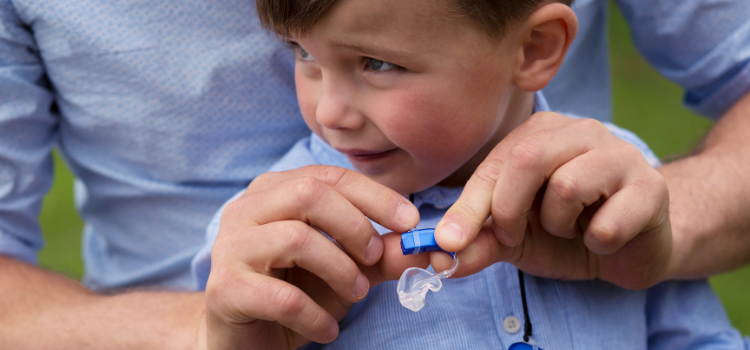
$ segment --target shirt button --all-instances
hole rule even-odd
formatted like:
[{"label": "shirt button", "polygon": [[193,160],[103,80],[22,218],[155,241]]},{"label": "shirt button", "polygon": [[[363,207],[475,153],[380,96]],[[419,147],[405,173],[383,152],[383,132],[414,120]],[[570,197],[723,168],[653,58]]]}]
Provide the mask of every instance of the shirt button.
[{"label": "shirt button", "polygon": [[503,321],[503,327],[506,332],[510,334],[514,334],[518,332],[521,328],[521,323],[519,319],[517,317],[513,316],[507,316]]}]

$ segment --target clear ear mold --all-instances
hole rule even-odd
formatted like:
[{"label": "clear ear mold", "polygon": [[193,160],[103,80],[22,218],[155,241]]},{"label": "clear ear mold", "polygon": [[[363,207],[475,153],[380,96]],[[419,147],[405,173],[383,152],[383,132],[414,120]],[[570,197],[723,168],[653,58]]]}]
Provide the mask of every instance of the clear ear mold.
[{"label": "clear ear mold", "polygon": [[[425,299],[428,291],[437,292],[442,288],[442,280],[448,278],[458,269],[459,263],[458,254],[449,252],[453,257],[453,264],[451,268],[436,274],[420,268],[413,267],[404,271],[397,285],[397,292],[401,305],[412,311],[417,312],[425,306]],[[401,239],[401,244],[403,255],[414,254],[419,254],[420,252],[443,251],[437,244],[434,238],[434,229],[423,229],[419,230],[411,230],[402,234]]]}]

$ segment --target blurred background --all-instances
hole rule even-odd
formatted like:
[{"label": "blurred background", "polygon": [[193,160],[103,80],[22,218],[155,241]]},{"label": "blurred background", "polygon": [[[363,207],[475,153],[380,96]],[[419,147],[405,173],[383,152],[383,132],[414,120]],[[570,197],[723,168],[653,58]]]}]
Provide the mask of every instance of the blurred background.
[{"label": "blurred background", "polygon": [[[669,161],[685,155],[700,142],[701,138],[710,129],[712,122],[700,117],[681,106],[681,89],[661,77],[643,60],[632,45],[627,26],[616,6],[612,2],[610,28],[612,69],[614,77],[614,113],[615,123],[634,132],[647,142],[662,160]],[[81,234],[83,225],[75,211],[73,201],[73,177],[59,157],[55,155],[56,176],[52,190],[45,200],[40,218],[47,244],[40,254],[40,262],[42,266],[62,273],[74,279],[79,279],[84,272],[81,257]],[[750,335],[750,266],[740,270],[711,278],[710,283],[723,302],[733,323],[743,334]]]}]

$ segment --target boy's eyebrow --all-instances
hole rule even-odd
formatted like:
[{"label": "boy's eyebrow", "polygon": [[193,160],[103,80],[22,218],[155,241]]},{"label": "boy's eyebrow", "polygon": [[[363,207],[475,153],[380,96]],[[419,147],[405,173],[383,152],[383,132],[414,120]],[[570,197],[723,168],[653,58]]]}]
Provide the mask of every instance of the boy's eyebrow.
[{"label": "boy's eyebrow", "polygon": [[366,55],[403,59],[412,57],[413,54],[404,50],[386,47],[372,46],[365,46],[354,42],[342,41],[329,41],[329,46],[333,48],[340,48],[354,50]]}]

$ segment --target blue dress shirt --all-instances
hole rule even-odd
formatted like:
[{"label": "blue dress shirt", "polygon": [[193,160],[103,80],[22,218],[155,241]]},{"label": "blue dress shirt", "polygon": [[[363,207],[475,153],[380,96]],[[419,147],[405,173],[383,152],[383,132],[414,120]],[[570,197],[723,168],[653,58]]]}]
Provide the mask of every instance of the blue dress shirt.
[{"label": "blue dress shirt", "polygon": [[[86,271],[84,283],[96,289],[151,285],[190,289],[189,261],[201,246],[206,225],[219,206],[280,158],[296,141],[310,133],[300,117],[293,89],[293,53],[259,26],[252,0],[142,0],[120,1],[80,0],[0,0],[0,252],[34,264],[43,240],[37,220],[41,202],[53,179],[50,151],[56,145],[76,176],[76,207],[86,223],[83,248]],[[686,88],[687,105],[708,115],[717,116],[750,88],[750,21],[750,1],[648,0],[619,0],[641,51],[661,72]],[[607,0],[576,0],[573,8],[579,16],[580,31],[560,72],[546,90],[553,109],[606,120],[610,118],[610,94],[606,39]]]},{"label": "blue dress shirt", "polygon": [[[666,282],[644,291],[629,291],[599,280],[571,282],[537,278],[526,275],[525,286],[534,338],[541,348],[548,350],[599,349],[621,350],[656,349],[750,349],[750,343],[731,327],[721,304],[705,280],[686,282]],[[366,298],[355,305],[340,323],[340,336],[329,345],[312,344],[306,349],[507,349],[511,344],[522,341],[523,331],[503,325],[506,318],[524,319],[517,269],[508,263],[497,263],[474,275],[458,279],[444,280],[442,289],[438,293],[428,292],[425,308],[415,313],[401,306],[396,293],[396,281],[389,281],[372,288]],[[332,165],[353,169],[347,158],[314,135],[297,143],[270,171],[283,171],[314,164]],[[449,207],[458,199],[463,188],[447,188],[435,186],[414,195],[414,203],[421,213],[418,228],[434,228]],[[211,222],[206,234],[208,242],[192,263],[199,290],[204,288],[210,269],[210,250],[219,230],[220,210]],[[637,136],[606,122],[609,130],[616,136],[635,145],[654,167],[660,162]],[[547,110],[543,96],[538,92],[536,111]],[[382,234],[389,231],[374,222],[377,230]]]}]

